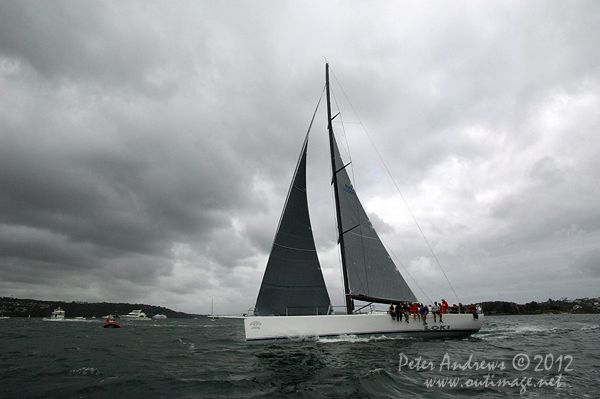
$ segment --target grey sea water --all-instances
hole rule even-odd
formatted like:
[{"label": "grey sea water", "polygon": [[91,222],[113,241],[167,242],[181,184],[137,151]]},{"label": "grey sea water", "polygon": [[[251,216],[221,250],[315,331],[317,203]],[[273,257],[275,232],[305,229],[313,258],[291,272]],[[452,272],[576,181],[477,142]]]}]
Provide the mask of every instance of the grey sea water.
[{"label": "grey sea water", "polygon": [[597,398],[600,394],[600,315],[489,316],[482,331],[477,335],[464,339],[434,340],[408,339],[359,339],[355,337],[275,343],[249,344],[245,342],[241,320],[179,319],[124,322],[122,329],[103,329],[101,320],[52,322],[39,319],[16,318],[0,320],[0,398],[366,398],[444,398],[467,397],[496,398],[514,397],[533,398]]}]

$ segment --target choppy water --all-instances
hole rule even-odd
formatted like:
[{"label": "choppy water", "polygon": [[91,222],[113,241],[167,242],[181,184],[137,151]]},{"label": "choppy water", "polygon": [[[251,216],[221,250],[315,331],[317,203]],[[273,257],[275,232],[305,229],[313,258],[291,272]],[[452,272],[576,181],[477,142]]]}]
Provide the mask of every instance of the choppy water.
[{"label": "choppy water", "polygon": [[283,343],[249,344],[244,342],[242,320],[174,319],[145,322],[139,321],[124,322],[122,329],[102,329],[102,321],[72,321],[50,322],[39,319],[0,319],[0,398],[203,398],[448,398],[461,397],[588,398],[600,397],[600,315],[489,316],[481,333],[466,339],[436,340],[404,339],[359,339],[352,337]]}]

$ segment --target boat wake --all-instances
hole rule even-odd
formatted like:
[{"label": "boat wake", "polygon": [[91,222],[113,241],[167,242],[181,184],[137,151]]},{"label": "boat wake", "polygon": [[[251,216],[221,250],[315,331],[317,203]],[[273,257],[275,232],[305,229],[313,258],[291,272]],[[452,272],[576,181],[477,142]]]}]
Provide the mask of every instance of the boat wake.
[{"label": "boat wake", "polygon": [[341,342],[352,343],[363,343],[383,341],[397,340],[401,340],[405,341],[408,339],[415,339],[411,337],[395,336],[389,336],[383,335],[366,337],[349,334],[345,334],[340,336],[330,337],[321,337],[317,339],[318,342],[323,343],[337,343]]},{"label": "boat wake", "polygon": [[95,319],[57,319],[43,318],[43,321],[48,322],[73,322],[92,323],[97,323],[103,320]]},{"label": "boat wake", "polygon": [[564,325],[560,326],[533,324],[522,324],[516,323],[513,325],[498,325],[492,324],[488,327],[492,330],[481,331],[478,337],[484,340],[498,340],[509,339],[517,337],[530,336],[549,337],[566,335],[578,331],[594,331],[600,329],[600,325],[596,324],[586,324],[574,323],[567,326]]}]

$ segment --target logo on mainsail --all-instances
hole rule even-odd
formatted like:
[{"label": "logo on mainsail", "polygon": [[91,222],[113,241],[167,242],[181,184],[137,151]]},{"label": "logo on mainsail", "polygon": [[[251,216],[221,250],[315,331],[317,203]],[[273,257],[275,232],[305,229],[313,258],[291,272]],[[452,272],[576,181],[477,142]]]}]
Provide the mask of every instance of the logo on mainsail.
[{"label": "logo on mainsail", "polygon": [[344,184],[343,190],[350,194],[355,195],[356,195],[356,193],[353,188],[352,185],[348,184]]}]

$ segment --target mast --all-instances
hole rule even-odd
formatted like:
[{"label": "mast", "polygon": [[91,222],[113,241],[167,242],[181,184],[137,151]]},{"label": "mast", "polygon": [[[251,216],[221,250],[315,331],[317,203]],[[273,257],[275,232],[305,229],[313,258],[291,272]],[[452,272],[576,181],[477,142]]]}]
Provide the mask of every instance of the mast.
[{"label": "mast", "polygon": [[332,123],[330,94],[329,71],[329,64],[326,62],[326,91],[327,105],[328,127],[332,172],[332,182],[334,189],[334,193],[337,225],[338,229],[338,236],[341,254],[345,301],[347,314],[351,314],[354,308],[352,298],[350,292],[347,268],[346,263],[346,255],[344,242],[342,222],[340,210],[340,203],[337,180],[337,175],[338,171],[336,170],[334,148],[334,135]]}]

